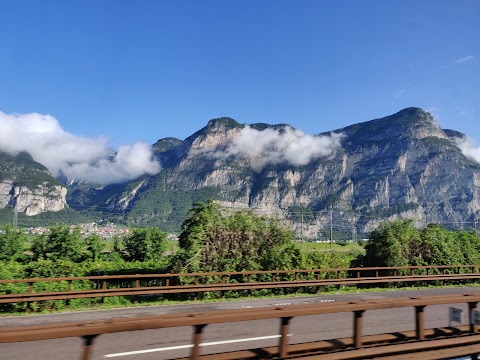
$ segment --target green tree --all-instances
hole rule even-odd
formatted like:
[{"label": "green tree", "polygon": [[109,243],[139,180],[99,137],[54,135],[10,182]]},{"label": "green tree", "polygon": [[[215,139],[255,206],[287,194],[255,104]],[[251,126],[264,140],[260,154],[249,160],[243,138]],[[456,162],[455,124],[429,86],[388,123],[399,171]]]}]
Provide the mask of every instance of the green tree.
[{"label": "green tree", "polygon": [[129,261],[137,261],[158,260],[162,259],[162,254],[166,248],[166,244],[167,234],[156,228],[135,228],[131,230],[130,234],[125,237],[123,243],[126,254]]},{"label": "green tree", "polygon": [[418,258],[418,252],[420,244],[420,239],[418,230],[413,227],[413,221],[409,220],[405,221],[400,221],[386,222],[381,224],[378,229],[374,230],[370,235],[368,243],[365,247],[366,253],[363,262],[363,266],[406,266],[410,264],[414,258]]},{"label": "green tree", "polygon": [[92,261],[96,261],[99,259],[101,252],[104,248],[104,244],[100,236],[96,234],[93,234],[88,236],[85,240],[86,246],[86,250],[88,251],[90,259],[94,260]]},{"label": "green tree", "polygon": [[446,229],[439,225],[435,224],[429,224],[421,233],[421,239],[422,243],[421,248],[421,255],[426,264],[447,265],[462,264],[464,258],[461,247],[457,243],[459,242],[455,233]]},{"label": "green tree", "polygon": [[22,230],[15,229],[12,225],[9,224],[4,227],[0,233],[0,260],[6,261],[19,259],[22,255],[23,248],[26,242],[26,236]]},{"label": "green tree", "polygon": [[474,232],[448,230],[437,224],[430,224],[422,230],[414,228],[411,220],[397,221],[384,223],[371,233],[368,243],[365,247],[366,253],[361,262],[362,266],[399,266],[472,264],[480,264],[480,241]]},{"label": "green tree", "polygon": [[173,259],[173,271],[183,272],[232,271],[282,269],[289,269],[297,267],[301,262],[300,251],[293,242],[294,236],[292,232],[281,227],[275,220],[255,215],[250,211],[243,210],[231,212],[222,211],[219,205],[210,201],[206,203],[198,203],[191,209],[190,216],[183,224],[179,240],[180,251]]},{"label": "green tree", "polygon": [[44,259],[61,260],[69,260],[75,262],[81,261],[82,253],[85,247],[84,239],[80,235],[80,231],[78,227],[71,230],[69,226],[64,224],[60,224],[51,227],[49,233],[40,235],[35,238],[31,248],[34,260]]}]

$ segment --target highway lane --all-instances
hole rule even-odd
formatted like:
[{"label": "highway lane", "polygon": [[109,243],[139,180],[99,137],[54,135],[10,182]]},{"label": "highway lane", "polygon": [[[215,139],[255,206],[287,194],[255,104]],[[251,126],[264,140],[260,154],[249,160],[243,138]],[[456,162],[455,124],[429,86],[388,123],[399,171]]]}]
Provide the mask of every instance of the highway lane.
[{"label": "highway lane", "polygon": [[[258,308],[272,306],[287,306],[291,304],[334,301],[348,301],[364,299],[376,299],[411,296],[427,296],[449,294],[479,292],[480,288],[456,288],[398,291],[390,291],[371,293],[359,293],[305,297],[284,298],[212,303],[132,308],[104,311],[92,311],[50,315],[0,318],[0,324],[15,326],[33,324],[107,319],[115,317],[131,317],[167,314],[181,312],[185,313],[210,311],[220,309]],[[101,335],[95,342],[94,359],[115,359],[130,360],[171,359],[189,355],[193,329],[187,327],[140,331]],[[280,324],[278,319],[223,324],[209,325],[204,332],[202,353],[211,353],[277,345]],[[290,343],[296,343],[352,336],[352,315],[347,313],[293,318],[290,329]],[[27,360],[42,359],[79,359],[81,339],[69,338],[64,339],[8,344],[0,344],[0,359],[23,359]],[[410,308],[367,311],[364,316],[364,334],[371,334],[410,330],[414,330],[414,310]],[[448,325],[448,305],[439,305],[426,307],[426,327],[439,327]],[[466,310],[466,304],[458,307]]]}]

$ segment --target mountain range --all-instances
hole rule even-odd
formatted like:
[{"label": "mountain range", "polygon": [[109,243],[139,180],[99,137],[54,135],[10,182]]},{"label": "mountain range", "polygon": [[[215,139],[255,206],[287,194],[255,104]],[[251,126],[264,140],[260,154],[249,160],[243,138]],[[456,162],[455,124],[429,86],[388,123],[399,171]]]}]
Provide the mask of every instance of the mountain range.
[{"label": "mountain range", "polygon": [[466,136],[458,131],[442,129],[432,115],[420,108],[408,108],[389,116],[314,135],[308,135],[286,124],[270,125],[261,123],[246,125],[229,118],[211,119],[205,127],[184,140],[173,138],[162,138],[152,145],[154,156],[161,166],[160,172],[155,175],[146,175],[122,184],[99,186],[69,179],[54,179],[43,165],[37,163],[26,153],[14,155],[0,153],[0,208],[12,209],[30,216],[69,208],[81,213],[112,218],[134,225],[157,225],[168,230],[176,231],[193,203],[213,199],[227,208],[248,208],[286,221],[309,236],[328,226],[334,212],[338,220],[352,225],[362,231],[368,231],[385,219],[410,218],[416,220],[419,225],[431,222],[446,224],[476,222],[480,216],[480,163],[463,153],[461,144],[466,141]]}]

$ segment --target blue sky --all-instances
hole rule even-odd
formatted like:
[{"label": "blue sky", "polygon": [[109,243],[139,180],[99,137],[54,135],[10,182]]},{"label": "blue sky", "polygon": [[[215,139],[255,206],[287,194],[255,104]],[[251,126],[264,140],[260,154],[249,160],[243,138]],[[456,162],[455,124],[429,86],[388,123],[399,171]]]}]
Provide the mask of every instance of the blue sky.
[{"label": "blue sky", "polygon": [[113,146],[141,141],[153,143],[159,138],[171,136],[183,139],[204,126],[210,118],[229,116],[242,123],[288,123],[308,133],[313,134],[388,115],[410,106],[417,106],[433,112],[443,127],[465,132],[479,143],[480,137],[480,2],[475,0],[372,1],[242,0],[103,1],[1,0],[0,5],[0,110],[6,114],[35,112],[53,116],[67,132],[86,137],[106,136]]}]

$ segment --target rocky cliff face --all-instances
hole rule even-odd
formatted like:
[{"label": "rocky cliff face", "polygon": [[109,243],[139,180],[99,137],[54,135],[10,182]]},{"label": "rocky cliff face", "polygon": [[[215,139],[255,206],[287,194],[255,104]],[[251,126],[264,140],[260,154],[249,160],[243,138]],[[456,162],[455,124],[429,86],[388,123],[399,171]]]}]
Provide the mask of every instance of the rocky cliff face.
[{"label": "rocky cliff face", "polygon": [[49,211],[57,212],[64,209],[66,205],[66,198],[67,190],[65,187],[57,185],[51,186],[49,183],[37,184],[32,187],[22,186],[15,185],[13,181],[6,180],[6,181],[0,183],[0,208],[4,208],[8,206],[19,212],[22,212],[29,216],[37,215],[44,212]]},{"label": "rocky cliff face", "polygon": [[[97,207],[102,211],[125,214],[132,223],[145,222],[161,226],[171,224],[178,226],[194,202],[214,199],[229,207],[246,207],[298,223],[298,214],[308,215],[309,223],[307,227],[313,233],[329,222],[331,208],[345,221],[358,224],[359,229],[368,230],[377,225],[382,219],[413,218],[421,223],[436,222],[446,223],[478,221],[480,214],[480,164],[465,157],[457,145],[459,139],[464,139],[465,135],[453,130],[443,130],[430,114],[418,108],[408,108],[390,116],[361,123],[312,137],[308,137],[287,125],[254,124],[247,126],[228,118],[211,120],[206,127],[184,140],[169,138],[159,140],[153,147],[163,170],[155,176],[144,176],[129,183],[96,188],[84,183],[69,183],[68,201],[74,207]],[[11,208],[30,216],[66,208],[66,187],[52,177],[46,168],[32,160],[28,154],[10,155],[0,152],[0,208]]]},{"label": "rocky cliff face", "polygon": [[11,155],[4,153],[0,153],[0,209],[9,208],[25,213],[28,217],[48,211],[59,211],[65,208],[67,204],[66,199],[67,189],[61,183],[51,176],[47,169],[42,165],[33,161],[29,154],[23,153],[16,155]]},{"label": "rocky cliff face", "polygon": [[[454,131],[442,129],[429,113],[417,108],[409,108],[390,116],[354,125],[312,138],[306,138],[303,148],[295,153],[287,142],[303,136],[287,125],[252,124],[248,128],[228,118],[211,120],[206,127],[183,141],[170,138],[156,142],[157,156],[162,164],[162,171],[156,176],[143,178],[123,186],[117,194],[110,193],[103,204],[113,210],[129,212],[131,218],[156,223],[171,222],[184,215],[193,202],[213,198],[229,206],[254,208],[267,214],[290,217],[293,210],[311,214],[312,222],[320,227],[328,221],[330,208],[342,214],[365,230],[369,230],[382,219],[413,218],[421,222],[441,222],[474,221],[480,217],[480,164],[466,158],[453,140],[464,135]],[[259,136],[246,146],[238,143],[238,139],[246,134]],[[312,152],[322,142],[333,147],[325,151]],[[310,152],[317,154],[306,160],[302,155]],[[260,152],[254,152],[260,142],[265,145]],[[290,147],[286,150],[280,147],[286,144]]]}]

